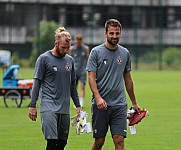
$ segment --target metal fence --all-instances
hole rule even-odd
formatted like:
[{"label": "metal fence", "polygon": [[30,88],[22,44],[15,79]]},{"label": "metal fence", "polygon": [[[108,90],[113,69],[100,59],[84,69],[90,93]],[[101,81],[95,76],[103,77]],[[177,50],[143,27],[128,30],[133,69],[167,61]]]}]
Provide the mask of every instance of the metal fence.
[{"label": "metal fence", "polygon": [[[133,65],[136,70],[142,67],[148,66],[155,69],[163,70],[163,62],[162,55],[165,48],[170,47],[181,47],[181,4],[180,0],[120,0],[102,0],[100,1],[94,0],[31,0],[0,0],[0,49],[9,49],[13,53],[18,53],[22,59],[30,56],[32,50],[34,47],[39,48],[39,45],[33,44],[32,42],[33,37],[39,38],[40,30],[39,25],[41,21],[54,21],[61,26],[65,26],[73,36],[78,33],[81,33],[84,37],[84,42],[90,46],[91,48],[105,41],[104,35],[104,24],[107,19],[114,18],[119,19],[123,27],[122,36],[120,43],[121,44],[129,49],[133,58]],[[154,62],[146,63],[142,61],[147,59],[143,57],[149,57],[151,52],[156,54]]]}]

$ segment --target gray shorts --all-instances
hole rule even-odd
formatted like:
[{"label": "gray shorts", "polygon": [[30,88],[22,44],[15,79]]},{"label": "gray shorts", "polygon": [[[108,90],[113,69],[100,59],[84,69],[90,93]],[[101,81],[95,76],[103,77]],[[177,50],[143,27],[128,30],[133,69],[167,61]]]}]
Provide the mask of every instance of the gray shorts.
[{"label": "gray shorts", "polygon": [[92,119],[93,137],[96,138],[100,138],[105,137],[108,131],[109,126],[112,136],[116,134],[117,135],[121,135],[125,137],[126,137],[127,129],[127,105],[113,106],[108,106],[106,110],[99,110],[96,105],[93,104],[92,107],[92,113],[93,111]]},{"label": "gray shorts", "polygon": [[77,85],[79,80],[80,82],[85,84],[86,82],[86,71],[81,71],[83,72],[76,72],[76,81]]},{"label": "gray shorts", "polygon": [[51,112],[45,112],[41,113],[41,121],[42,131],[45,137],[45,139],[57,139],[66,140],[68,139],[70,123],[70,115],[68,114],[58,114]]}]

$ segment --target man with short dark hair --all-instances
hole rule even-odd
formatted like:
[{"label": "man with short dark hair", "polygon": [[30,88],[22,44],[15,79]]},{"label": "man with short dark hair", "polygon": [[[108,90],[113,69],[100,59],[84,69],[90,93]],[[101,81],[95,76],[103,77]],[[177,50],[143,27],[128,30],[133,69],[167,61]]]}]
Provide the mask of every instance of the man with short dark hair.
[{"label": "man with short dark hair", "polygon": [[115,147],[115,150],[124,150],[124,138],[126,137],[127,129],[127,105],[126,96],[124,86],[130,98],[132,103],[132,107],[138,112],[141,110],[137,103],[134,92],[133,83],[131,76],[131,63],[130,54],[128,50],[124,47],[118,44],[121,37],[121,32],[122,28],[120,22],[115,19],[109,19],[105,24],[105,30],[104,34],[106,39],[105,43],[97,46],[92,49],[89,57],[86,69],[88,71],[89,79],[89,84],[93,94],[92,103],[92,118],[93,136],[95,140],[92,147],[92,150],[101,150],[104,144],[106,135],[110,126],[110,129]]},{"label": "man with short dark hair", "polygon": [[70,51],[69,49],[69,53],[74,59],[75,65],[76,79],[76,83],[78,87],[78,83],[80,80],[80,94],[79,98],[80,104],[83,108],[84,106],[85,92],[86,76],[86,66],[89,55],[89,46],[87,46],[87,45],[83,43],[83,36],[81,34],[77,34],[75,37],[75,44],[71,46]]}]

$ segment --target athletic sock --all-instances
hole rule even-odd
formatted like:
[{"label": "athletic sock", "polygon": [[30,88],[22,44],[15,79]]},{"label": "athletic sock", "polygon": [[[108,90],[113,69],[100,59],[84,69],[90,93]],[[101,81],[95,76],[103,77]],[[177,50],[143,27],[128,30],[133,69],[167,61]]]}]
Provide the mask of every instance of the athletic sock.
[{"label": "athletic sock", "polygon": [[84,105],[84,98],[82,97],[80,97],[79,100],[81,107],[85,106]]}]

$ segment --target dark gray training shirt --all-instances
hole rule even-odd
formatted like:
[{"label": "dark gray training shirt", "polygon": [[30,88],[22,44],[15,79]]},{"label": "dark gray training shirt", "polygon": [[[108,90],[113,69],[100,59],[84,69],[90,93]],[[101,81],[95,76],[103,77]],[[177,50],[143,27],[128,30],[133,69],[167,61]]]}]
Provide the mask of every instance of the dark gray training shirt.
[{"label": "dark gray training shirt", "polygon": [[[103,99],[107,102],[108,106],[123,105],[127,104],[125,92],[124,87],[124,81],[123,76],[124,72],[128,72],[131,71],[131,64],[130,55],[129,51],[125,48],[119,45],[117,49],[113,51],[114,50],[110,50],[104,45],[106,44],[102,44],[92,49],[89,57],[86,69],[89,72],[96,72],[96,81],[99,92]],[[93,104],[95,104],[95,99],[93,96]]]},{"label": "dark gray training shirt", "polygon": [[[51,51],[48,51],[43,54],[39,56],[36,63],[34,75],[34,80],[38,79],[41,83],[40,87],[40,112],[50,111],[55,112],[62,114],[69,114],[70,100],[70,96],[71,96],[76,106],[80,106],[79,101],[78,94],[76,88],[75,77],[74,64],[73,59],[70,55],[65,55],[65,57],[61,58],[52,55]],[[37,95],[36,94],[35,90],[32,90],[32,98],[31,100],[30,107],[32,104],[36,104],[37,98],[38,97],[33,95],[33,94]],[[37,90],[39,90],[35,87],[33,87]]]},{"label": "dark gray training shirt", "polygon": [[85,68],[86,68],[87,59],[86,52],[86,47],[88,47],[84,44],[83,43],[81,47],[78,47],[75,45],[72,46],[72,57],[74,58],[74,62],[76,74],[79,74],[83,72],[86,72]]}]

